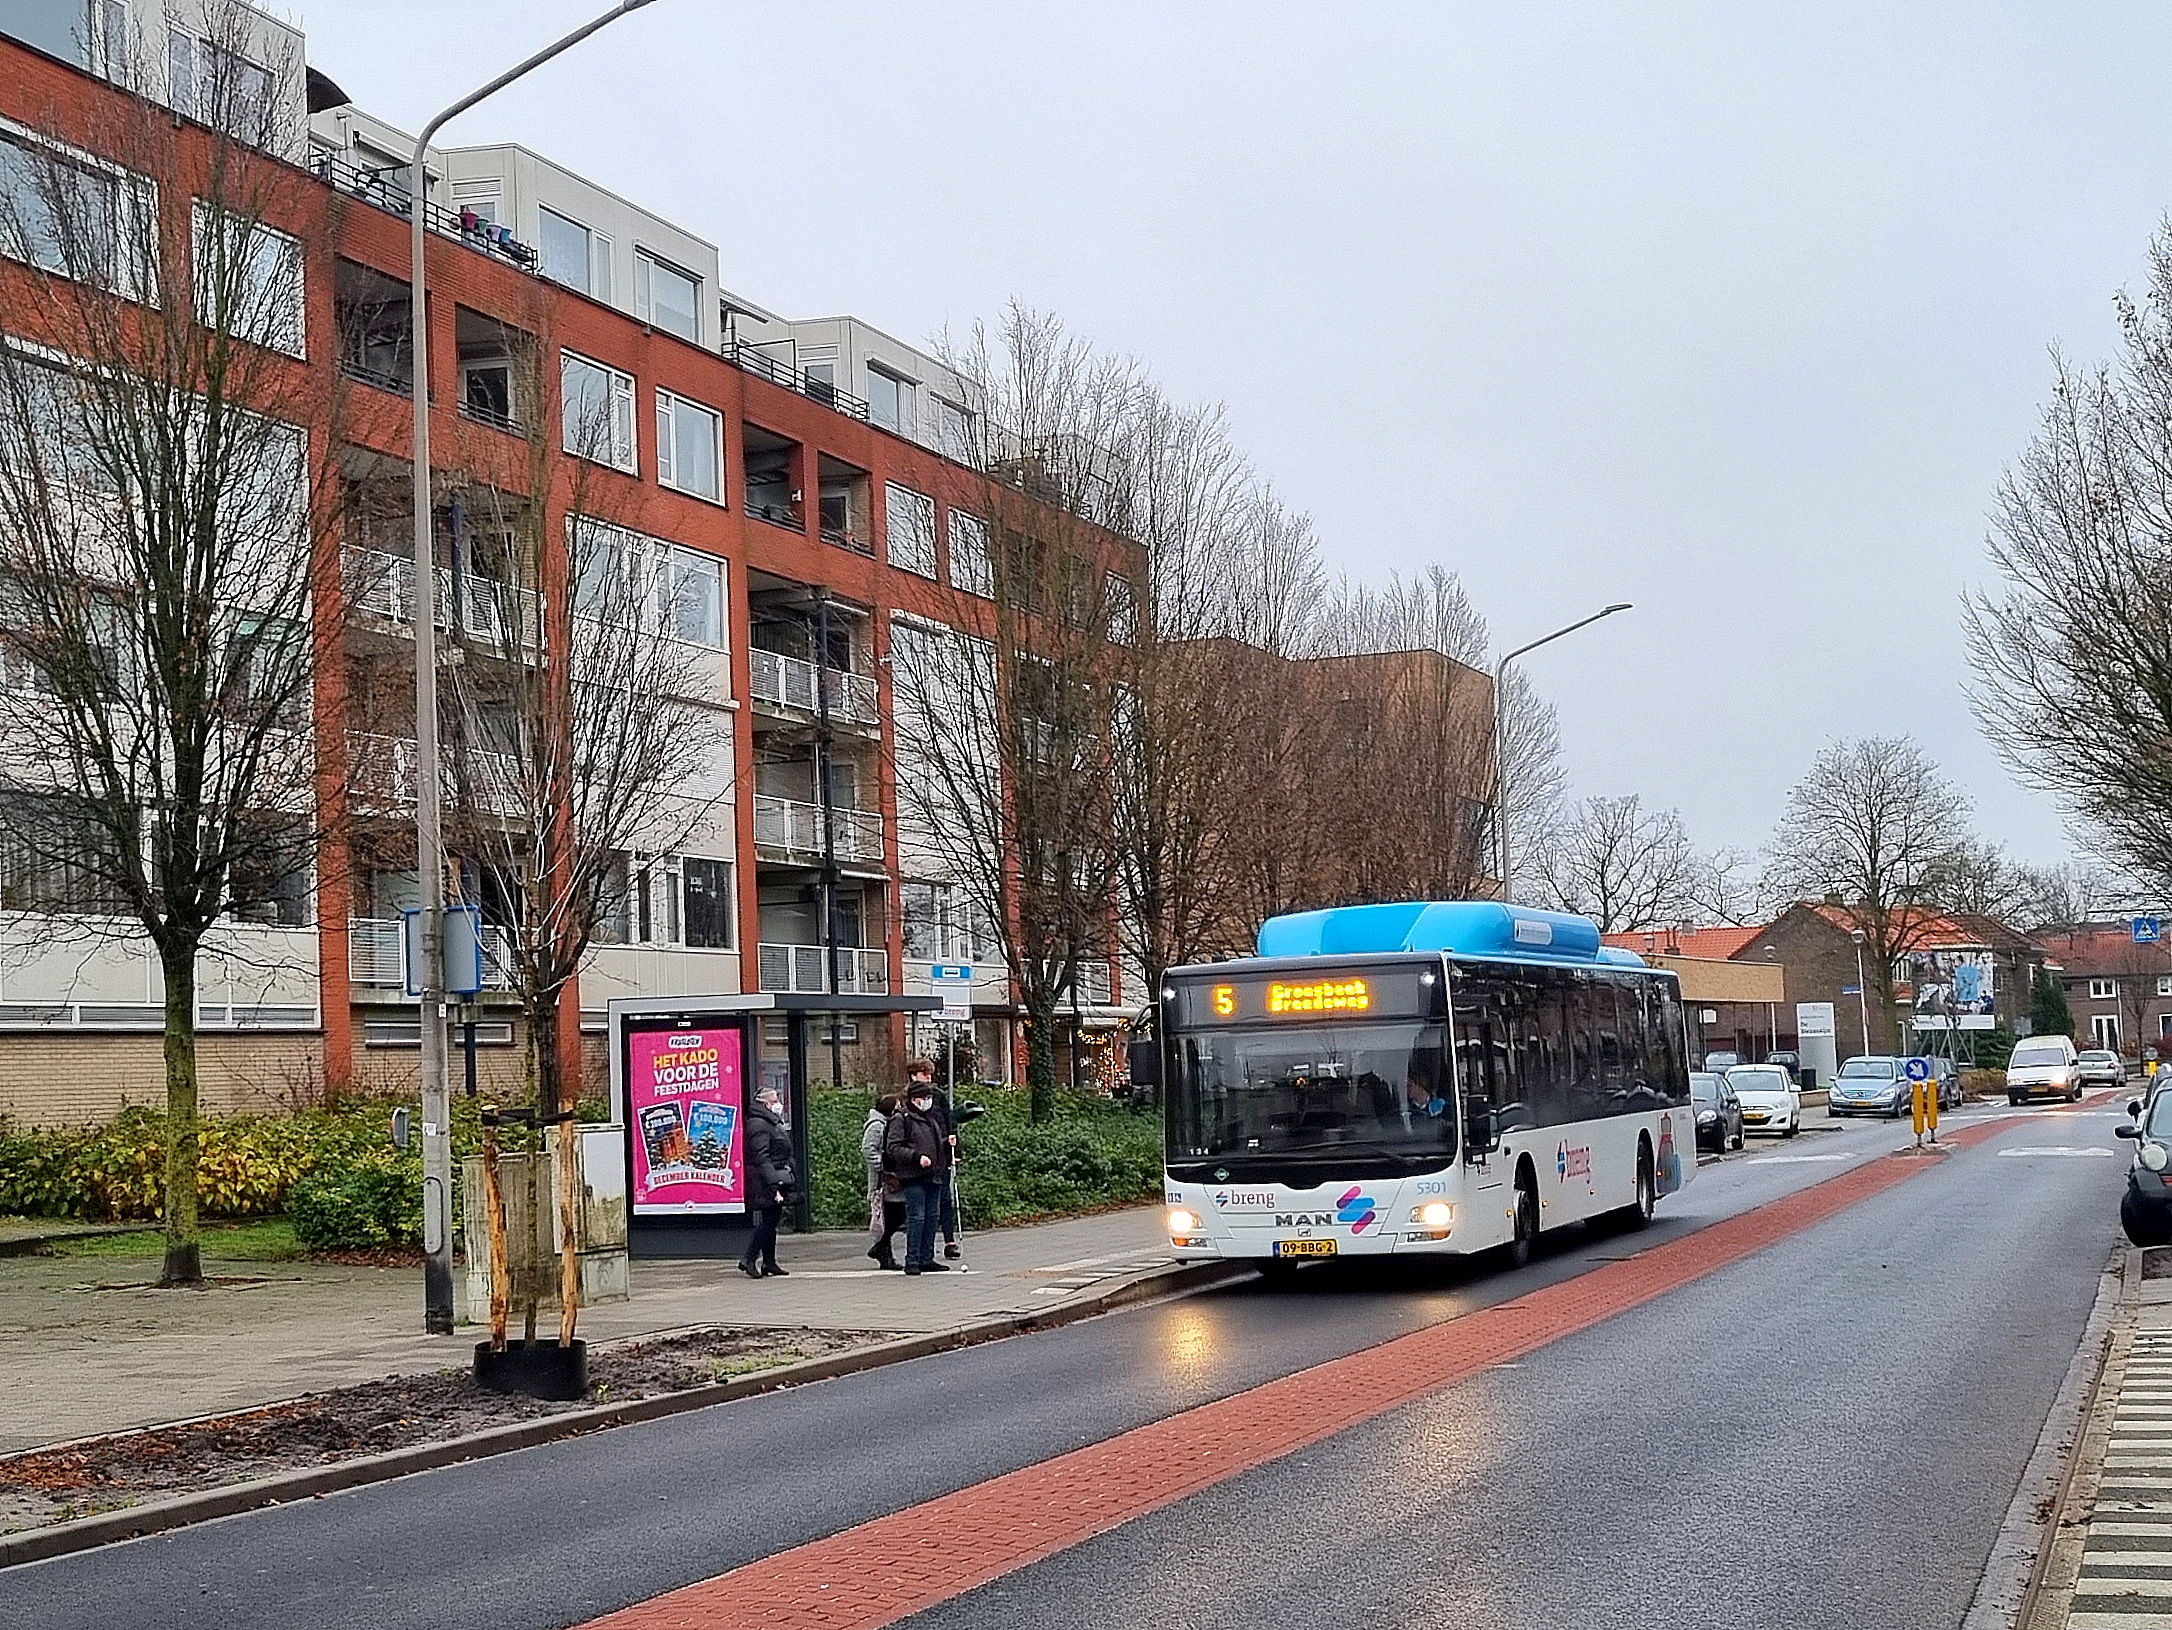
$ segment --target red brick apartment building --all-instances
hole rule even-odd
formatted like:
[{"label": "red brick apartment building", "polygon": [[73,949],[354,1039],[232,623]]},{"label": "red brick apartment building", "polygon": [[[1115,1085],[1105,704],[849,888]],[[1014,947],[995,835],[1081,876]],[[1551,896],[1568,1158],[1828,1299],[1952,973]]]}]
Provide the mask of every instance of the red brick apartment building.
[{"label": "red brick apartment building", "polygon": [[[561,394],[610,404],[611,445],[579,470],[580,509],[664,550],[698,610],[679,633],[713,662],[730,739],[730,792],[716,819],[678,854],[628,857],[628,905],[561,1011],[596,1068],[604,1002],[615,996],[827,989],[826,922],[835,923],[844,991],[926,992],[930,962],[976,961],[976,1040],[984,1072],[1006,1073],[1016,1046],[1012,993],[952,886],[900,846],[888,652],[895,620],[973,630],[990,614],[987,534],[967,505],[986,485],[956,458],[977,407],[966,384],[936,360],[850,317],[791,323],[726,292],[713,246],[521,148],[432,149],[427,246],[433,466],[567,508],[574,458],[560,450]],[[318,667],[317,714],[325,800],[367,779],[385,808],[276,920],[234,924],[201,996],[206,1106],[232,1107],[318,1087],[412,1080],[417,1013],[401,992],[399,911],[416,900],[412,828],[412,700],[407,169],[413,143],[355,109],[316,71],[292,110],[306,337],[295,366],[338,411],[310,421],[313,457],[337,462],[348,489],[338,550],[379,569],[343,579],[370,585],[339,618],[345,660]],[[89,1120],[161,1092],[157,960],[126,932],[57,952],[23,912],[0,909],[0,1113],[41,1121]],[[205,48],[180,14],[132,0],[126,5],[0,5],[0,145],[77,147],[125,102],[117,31],[136,29],[135,84],[174,112],[183,156],[209,138],[189,125],[182,65]],[[0,336],[34,333],[42,272],[12,254],[0,259]],[[846,1030],[846,1075],[885,1074],[909,1038],[902,1019]],[[1115,966],[1082,969],[1076,1025],[1113,1025],[1127,996]],[[519,1068],[509,1005],[484,994],[485,1077]],[[440,584],[455,589],[468,567],[455,520],[440,512]],[[169,228],[188,202],[186,176],[149,176]],[[1111,537],[1097,567],[1137,581],[1137,552]],[[264,18],[264,52],[300,54],[300,36]],[[542,390],[531,410],[512,386],[523,370]],[[529,486],[535,458],[552,461],[546,485]]]}]

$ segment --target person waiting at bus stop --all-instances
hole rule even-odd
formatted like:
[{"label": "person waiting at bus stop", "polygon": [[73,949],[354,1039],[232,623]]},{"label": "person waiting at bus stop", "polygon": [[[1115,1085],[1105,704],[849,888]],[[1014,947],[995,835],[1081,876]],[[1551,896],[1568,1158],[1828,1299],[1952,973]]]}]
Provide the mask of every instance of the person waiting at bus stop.
[{"label": "person waiting at bus stop", "polygon": [[935,1116],[941,1127],[951,1156],[940,1191],[940,1230],[944,1243],[944,1256],[953,1261],[963,1255],[957,1239],[958,1219],[956,1196],[956,1154],[957,1144],[954,1109],[948,1094],[934,1086],[935,1067],[932,1061],[920,1056],[907,1062],[908,1092],[924,1085],[933,1095]]},{"label": "person waiting at bus stop", "polygon": [[905,1101],[890,1119],[885,1138],[885,1159],[888,1168],[904,1186],[907,1205],[906,1274],[947,1271],[947,1264],[934,1259],[934,1243],[940,1215],[941,1197],[950,1170],[951,1146],[943,1122],[936,1116],[933,1080],[914,1077],[910,1082]]},{"label": "person waiting at bus stop", "polygon": [[776,1259],[776,1241],[781,1211],[795,1185],[791,1136],[781,1093],[767,1085],[758,1091],[745,1116],[745,1163],[747,1204],[754,1227],[738,1267],[748,1277],[789,1276]]}]

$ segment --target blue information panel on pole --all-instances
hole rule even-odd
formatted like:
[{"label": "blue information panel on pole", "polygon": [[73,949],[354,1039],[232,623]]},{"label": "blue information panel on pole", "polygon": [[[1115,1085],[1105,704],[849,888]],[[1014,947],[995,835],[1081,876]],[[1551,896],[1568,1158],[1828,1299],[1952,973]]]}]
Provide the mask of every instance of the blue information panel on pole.
[{"label": "blue information panel on pole", "polygon": [[2160,941],[2160,919],[2154,917],[2135,917],[2131,925],[2134,943],[2154,943]]},{"label": "blue information panel on pole", "polygon": [[1921,1057],[1911,1057],[1906,1060],[1905,1071],[1907,1079],[1913,1082],[1922,1082],[1930,1077],[1930,1065],[1928,1059]]}]

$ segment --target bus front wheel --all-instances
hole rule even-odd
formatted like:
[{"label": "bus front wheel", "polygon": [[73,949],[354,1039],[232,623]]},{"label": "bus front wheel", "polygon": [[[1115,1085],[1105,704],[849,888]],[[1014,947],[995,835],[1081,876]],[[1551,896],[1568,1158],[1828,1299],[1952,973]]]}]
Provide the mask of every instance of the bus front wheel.
[{"label": "bus front wheel", "polygon": [[1640,1139],[1637,1158],[1635,1194],[1631,1204],[1616,1214],[1624,1227],[1631,1229],[1642,1229],[1650,1224],[1656,1203],[1656,1188],[1650,1146]]},{"label": "bus front wheel", "polygon": [[1518,1173],[1514,1211],[1514,1230],[1511,1243],[1504,1248],[1507,1265],[1511,1268],[1522,1268],[1530,1261],[1539,1231],[1539,1204],[1534,1181],[1527,1168]]}]

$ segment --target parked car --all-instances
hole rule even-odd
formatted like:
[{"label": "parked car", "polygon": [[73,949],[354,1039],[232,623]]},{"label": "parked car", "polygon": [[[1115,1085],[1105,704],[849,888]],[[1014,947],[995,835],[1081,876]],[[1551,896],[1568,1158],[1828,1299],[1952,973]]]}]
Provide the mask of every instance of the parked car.
[{"label": "parked car", "polygon": [[1898,1057],[1863,1055],[1843,1062],[1829,1092],[1828,1109],[1833,1116],[1868,1114],[1897,1118],[1911,1107],[1911,1086],[1905,1075],[1905,1060]]},{"label": "parked car", "polygon": [[1946,1057],[1932,1057],[1928,1059],[1939,1088],[1939,1103],[1941,1110],[1957,1107],[1964,1101],[1965,1096],[1961,1083],[1961,1072],[1957,1061]]},{"label": "parked car", "polygon": [[2122,1227],[2134,1245],[2146,1247],[2172,1243],[2172,1092],[2159,1087],[2150,1094],[2136,1122],[2115,1129],[2116,1135],[2137,1144],[2120,1210]]},{"label": "parked car", "polygon": [[2116,1052],[2106,1049],[2092,1049],[2080,1052],[2076,1059],[2076,1072],[2082,1085],[2117,1088],[2125,1084],[2125,1064]]},{"label": "parked car", "polygon": [[1765,1062],[1785,1069],[1799,1083],[1801,1068],[1799,1053],[1792,1050],[1780,1050],[1769,1053]]},{"label": "parked car", "polygon": [[1745,1111],[1738,1095],[1723,1076],[1709,1071],[1698,1071],[1690,1074],[1691,1093],[1697,1119],[1697,1143],[1699,1148],[1724,1153],[1728,1148],[1741,1149],[1744,1141]]},{"label": "parked car", "polygon": [[1742,1062],[1739,1054],[1732,1051],[1710,1051],[1705,1056],[1704,1067],[1707,1072],[1723,1075],[1725,1071]]},{"label": "parked car", "polygon": [[2040,1035],[2022,1039],[2014,1047],[2006,1071],[2006,1084],[2010,1104],[2018,1105],[2040,1095],[2079,1101],[2084,1090],[2077,1068],[2077,1052],[2070,1037],[2062,1035]]},{"label": "parked car", "polygon": [[1801,1095],[1791,1073],[1782,1066],[1770,1063],[1759,1065],[1740,1065],[1726,1072],[1724,1083],[1735,1091],[1740,1101],[1745,1129],[1775,1132],[1791,1138],[1799,1133],[1801,1122]]}]

